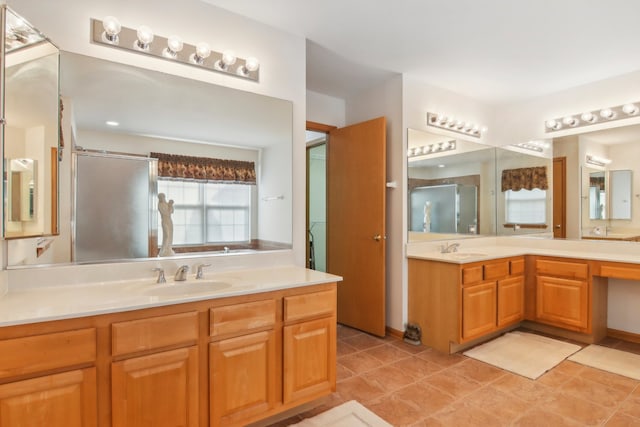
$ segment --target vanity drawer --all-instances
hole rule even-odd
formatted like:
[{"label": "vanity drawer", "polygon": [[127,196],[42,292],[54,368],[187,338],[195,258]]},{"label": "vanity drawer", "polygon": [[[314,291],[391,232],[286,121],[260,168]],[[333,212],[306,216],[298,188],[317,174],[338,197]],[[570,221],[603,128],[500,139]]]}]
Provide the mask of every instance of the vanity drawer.
[{"label": "vanity drawer", "polygon": [[568,261],[549,260],[543,259],[536,259],[536,275],[550,275],[556,277],[563,277],[581,279],[588,279],[588,264]]},{"label": "vanity drawer", "polygon": [[600,266],[600,276],[612,278],[626,279],[631,280],[640,280],[640,265],[627,264],[615,263],[602,263]]},{"label": "vanity drawer", "polygon": [[510,266],[509,262],[505,260],[500,262],[490,263],[485,264],[483,271],[484,275],[483,276],[484,280],[493,280],[503,278],[509,276]]},{"label": "vanity drawer", "polygon": [[462,284],[464,285],[479,282],[483,280],[483,266],[481,265],[471,267],[467,267],[462,269]]},{"label": "vanity drawer", "polygon": [[96,358],[96,331],[92,328],[84,329],[11,339],[0,341],[0,378],[5,378],[60,368],[69,367],[81,364],[93,363]]},{"label": "vanity drawer", "polygon": [[323,291],[300,295],[295,296],[285,297],[284,302],[284,318],[285,322],[290,322],[308,318],[323,316],[330,316],[335,314],[336,306],[336,298],[337,292],[335,288],[327,291]]},{"label": "vanity drawer", "polygon": [[198,312],[189,312],[116,323],[112,323],[112,356],[117,356],[175,345],[196,342],[198,337]]},{"label": "vanity drawer", "polygon": [[259,301],[217,307],[210,309],[210,336],[214,337],[222,335],[244,333],[257,329],[269,328],[274,326],[276,321],[276,300],[263,300]]},{"label": "vanity drawer", "polygon": [[524,258],[520,259],[512,260],[509,261],[510,265],[510,272],[509,270],[510,275],[523,275],[525,270],[525,263]]}]

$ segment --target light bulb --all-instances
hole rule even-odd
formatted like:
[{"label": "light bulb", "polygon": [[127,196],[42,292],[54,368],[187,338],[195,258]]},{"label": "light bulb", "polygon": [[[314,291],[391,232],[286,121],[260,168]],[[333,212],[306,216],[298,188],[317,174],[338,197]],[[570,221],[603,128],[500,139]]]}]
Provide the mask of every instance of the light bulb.
[{"label": "light bulb", "polygon": [[609,108],[605,108],[600,111],[600,116],[606,119],[613,119],[615,116],[615,112]]},{"label": "light bulb", "polygon": [[568,117],[563,118],[563,122],[565,125],[572,126],[572,127],[577,125],[578,123],[577,119],[575,117],[571,116],[566,116]]},{"label": "light bulb", "polygon": [[167,40],[167,49],[175,54],[176,54],[181,51],[184,46],[184,43],[183,43],[181,38],[177,36],[170,36]]},{"label": "light bulb", "polygon": [[240,75],[244,76],[248,76],[251,72],[254,72],[258,70],[260,66],[260,64],[257,58],[253,57],[250,57],[245,60],[245,62],[244,66],[242,66],[238,67],[237,73]]},{"label": "light bulb", "polygon": [[150,44],[154,38],[154,34],[151,28],[143,25],[139,27],[137,31],[137,35],[138,39],[135,43],[135,47],[142,50],[148,50]]},{"label": "light bulb", "polygon": [[639,110],[637,106],[634,104],[624,104],[622,108],[623,112],[628,115],[633,115],[637,114]]},{"label": "light bulb", "polygon": [[104,37],[108,42],[113,43],[118,43],[118,35],[121,30],[121,25],[117,18],[112,16],[108,16],[103,19]]},{"label": "light bulb", "polygon": [[221,67],[221,68],[225,69],[230,66],[236,63],[236,56],[234,52],[230,50],[229,50],[222,52]]},{"label": "light bulb", "polygon": [[590,112],[586,112],[581,115],[581,119],[586,122],[588,123],[592,123],[596,121],[597,120],[597,116]]},{"label": "light bulb", "polygon": [[204,42],[201,42],[195,45],[195,54],[192,55],[192,61],[197,64],[202,64],[206,58],[211,54],[211,49],[208,43]]},{"label": "light bulb", "polygon": [[457,120],[456,123],[456,127],[458,130],[462,130],[464,126],[464,122],[460,120]]},{"label": "light bulb", "polygon": [[551,130],[557,130],[561,128],[562,126],[559,122],[553,119],[549,120],[548,119],[545,123],[546,127]]}]

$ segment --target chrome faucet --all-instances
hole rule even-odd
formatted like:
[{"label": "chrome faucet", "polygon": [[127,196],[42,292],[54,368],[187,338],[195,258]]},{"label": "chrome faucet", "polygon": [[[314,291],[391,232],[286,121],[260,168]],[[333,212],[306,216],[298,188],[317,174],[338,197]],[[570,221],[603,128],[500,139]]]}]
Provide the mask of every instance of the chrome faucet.
[{"label": "chrome faucet", "polygon": [[158,272],[158,277],[156,281],[157,284],[166,283],[166,279],[165,277],[164,270],[165,269],[157,267],[159,268],[153,268],[152,271]]},{"label": "chrome faucet", "polygon": [[177,270],[175,274],[174,280],[177,281],[185,281],[187,277],[187,273],[189,270],[189,266],[187,265],[181,265]]},{"label": "chrome faucet", "polygon": [[444,245],[440,246],[441,253],[448,253],[457,252],[458,248],[460,245],[460,243],[453,243],[449,244],[445,243]]},{"label": "chrome faucet", "polygon": [[211,264],[198,264],[196,268],[196,273],[195,278],[198,279],[203,279],[204,277],[203,270],[206,266],[207,267],[211,266]]}]

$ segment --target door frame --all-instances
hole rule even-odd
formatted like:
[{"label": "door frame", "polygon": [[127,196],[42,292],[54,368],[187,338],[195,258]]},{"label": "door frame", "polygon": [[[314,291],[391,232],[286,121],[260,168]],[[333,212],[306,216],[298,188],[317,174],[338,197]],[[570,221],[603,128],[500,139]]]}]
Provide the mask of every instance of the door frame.
[{"label": "door frame", "polygon": [[[553,157],[553,195],[552,199],[553,206],[552,231],[555,238],[566,238],[567,231],[566,216],[566,181],[567,159],[566,157]],[[557,229],[561,230],[560,235],[556,235],[556,231]],[[555,208],[559,206],[559,211]],[[556,228],[558,224],[560,227]]]}]

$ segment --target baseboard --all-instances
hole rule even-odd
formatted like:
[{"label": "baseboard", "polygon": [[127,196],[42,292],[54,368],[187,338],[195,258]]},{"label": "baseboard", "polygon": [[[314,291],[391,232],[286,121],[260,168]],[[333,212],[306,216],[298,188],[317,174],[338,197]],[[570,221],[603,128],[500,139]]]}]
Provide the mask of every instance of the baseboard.
[{"label": "baseboard", "polygon": [[607,331],[607,336],[625,341],[636,343],[640,343],[640,334],[633,333],[614,329],[608,328]]},{"label": "baseboard", "polygon": [[385,329],[387,335],[392,336],[397,338],[402,339],[404,335],[404,331],[400,331],[387,326]]}]

